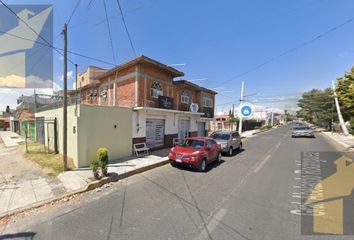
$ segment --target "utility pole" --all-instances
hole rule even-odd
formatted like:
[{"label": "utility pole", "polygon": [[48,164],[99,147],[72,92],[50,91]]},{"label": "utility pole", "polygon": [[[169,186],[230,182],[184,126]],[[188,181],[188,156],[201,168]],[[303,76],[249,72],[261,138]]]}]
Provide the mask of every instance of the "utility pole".
[{"label": "utility pole", "polygon": [[233,132],[233,129],[235,121],[234,122],[235,118],[234,115],[235,117],[234,112],[234,103],[232,106],[232,116],[231,129]]},{"label": "utility pole", "polygon": [[35,114],[37,111],[37,107],[36,104],[37,106],[36,95],[36,90],[34,87],[34,110]]},{"label": "utility pole", "polygon": [[273,128],[274,120],[273,121],[274,118],[274,113],[273,109],[274,107],[274,103],[272,103],[271,116],[271,125]]},{"label": "utility pole", "polygon": [[349,134],[348,130],[344,122],[343,116],[342,116],[339,104],[338,98],[335,90],[335,85],[333,80],[332,82],[332,86],[334,94],[335,103],[338,116],[339,121],[344,135],[346,136],[350,135]]},{"label": "utility pole", "polygon": [[[240,101],[241,103],[240,105],[241,107],[244,101],[244,81],[242,81],[241,86],[241,96]],[[241,136],[242,130],[242,116],[240,113],[239,120],[239,127],[238,131]]]},{"label": "utility pole", "polygon": [[64,41],[64,76],[63,74],[64,83],[63,88],[64,86],[63,93],[63,157],[64,171],[68,170],[67,169],[67,25],[65,22],[63,31]]},{"label": "utility pole", "polygon": [[77,86],[78,74],[78,69],[77,71],[78,66],[79,65],[75,64],[75,77],[76,75],[75,82],[75,116],[78,116],[77,112],[78,96]]}]

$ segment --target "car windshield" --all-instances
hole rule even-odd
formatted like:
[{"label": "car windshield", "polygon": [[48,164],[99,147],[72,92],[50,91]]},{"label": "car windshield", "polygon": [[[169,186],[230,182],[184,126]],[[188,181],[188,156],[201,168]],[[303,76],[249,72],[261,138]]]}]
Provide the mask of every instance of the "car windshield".
[{"label": "car windshield", "polygon": [[213,139],[220,140],[229,140],[230,138],[230,134],[222,133],[214,133],[212,136]]},{"label": "car windshield", "polygon": [[204,146],[204,141],[199,140],[187,139],[188,140],[184,140],[180,145],[181,147],[194,148],[200,149],[201,148]]},{"label": "car windshield", "polygon": [[308,127],[296,127],[292,130],[310,130],[310,128]]}]

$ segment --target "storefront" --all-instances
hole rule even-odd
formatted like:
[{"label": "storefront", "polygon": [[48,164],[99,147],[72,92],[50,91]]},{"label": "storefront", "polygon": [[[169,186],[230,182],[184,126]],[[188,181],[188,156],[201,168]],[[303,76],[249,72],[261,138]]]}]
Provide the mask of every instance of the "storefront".
[{"label": "storefront", "polygon": [[207,125],[208,119],[202,119],[203,113],[197,112],[180,111],[176,110],[154,108],[142,107],[134,108],[133,117],[133,144],[145,142],[148,147],[152,149],[155,149],[173,146],[173,139],[179,139],[179,141],[189,137],[205,136]]}]

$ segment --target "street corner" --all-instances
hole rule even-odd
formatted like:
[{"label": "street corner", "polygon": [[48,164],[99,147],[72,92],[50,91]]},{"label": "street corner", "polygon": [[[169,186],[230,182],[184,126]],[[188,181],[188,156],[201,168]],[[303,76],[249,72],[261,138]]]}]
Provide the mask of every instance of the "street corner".
[{"label": "street corner", "polygon": [[301,231],[302,235],[354,235],[354,230],[353,226],[354,220],[354,153],[344,152],[303,152],[301,162]]}]

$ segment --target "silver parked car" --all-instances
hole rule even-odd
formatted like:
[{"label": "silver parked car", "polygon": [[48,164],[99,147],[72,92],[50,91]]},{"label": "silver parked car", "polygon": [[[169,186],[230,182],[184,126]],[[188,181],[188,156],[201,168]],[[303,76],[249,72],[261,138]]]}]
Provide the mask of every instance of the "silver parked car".
[{"label": "silver parked car", "polygon": [[212,133],[210,137],[214,139],[216,141],[221,145],[222,153],[226,153],[230,156],[233,155],[233,151],[238,148],[239,152],[242,148],[242,144],[241,137],[238,132],[234,131],[217,131],[213,133]]},{"label": "silver parked car", "polygon": [[292,130],[292,137],[315,137],[314,132],[315,131],[311,128],[307,126],[294,126]]}]

